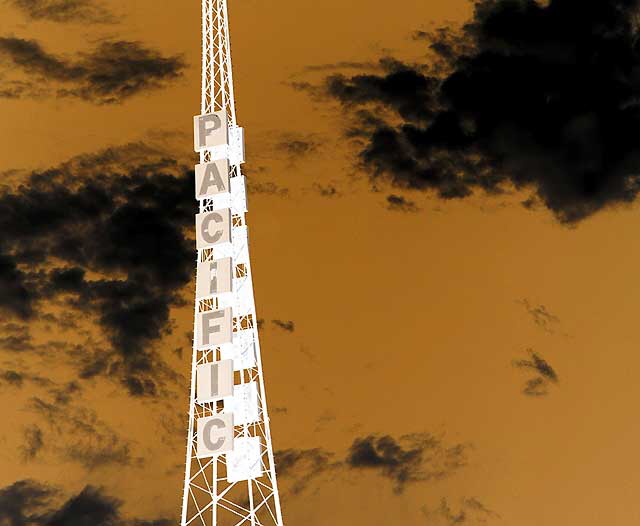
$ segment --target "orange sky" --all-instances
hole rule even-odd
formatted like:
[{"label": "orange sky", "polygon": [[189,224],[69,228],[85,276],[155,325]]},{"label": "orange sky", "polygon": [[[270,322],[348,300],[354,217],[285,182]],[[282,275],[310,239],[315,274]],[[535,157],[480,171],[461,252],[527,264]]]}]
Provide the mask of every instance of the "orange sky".
[{"label": "orange sky", "polygon": [[[261,342],[275,450],[323,448],[340,459],[357,436],[432,433],[448,447],[464,443],[467,464],[441,479],[410,484],[397,495],[391,481],[374,471],[326,470],[295,495],[291,477],[281,477],[283,514],[287,525],[449,525],[453,519],[435,511],[446,498],[454,514],[472,497],[494,513],[467,512],[464,524],[536,526],[632,524],[640,519],[640,507],[634,491],[640,484],[634,447],[640,437],[640,427],[632,417],[639,396],[636,315],[640,292],[631,286],[640,264],[640,251],[634,249],[640,215],[636,206],[600,212],[572,229],[559,225],[546,210],[524,210],[520,194],[442,202],[429,195],[404,192],[420,209],[416,212],[391,211],[384,206],[389,187],[373,193],[354,164],[354,150],[341,134],[346,121],[338,106],[293,89],[291,81],[318,83],[327,72],[307,68],[347,61],[368,62],[388,54],[411,61],[421,57],[421,44],[410,39],[412,30],[463,22],[472,10],[466,1],[431,2],[403,0],[392,3],[364,0],[312,2],[229,1],[238,121],[246,129],[247,173],[255,182],[275,184],[287,193],[250,193],[248,219],[257,312],[265,321]],[[132,97],[119,105],[100,106],[72,99],[1,100],[0,140],[2,151],[0,170],[48,168],[77,155],[140,140],[161,146],[193,164],[190,123],[199,106],[200,7],[197,2],[110,1],[107,6],[122,19],[113,26],[26,20],[14,7],[1,6],[4,35],[38,39],[48,51],[73,55],[104,36],[139,41],[168,55],[181,54],[189,65],[183,77],[160,89]],[[187,387],[184,379],[170,385],[171,395],[154,399],[132,398],[111,380],[102,377],[86,382],[74,408],[87,410],[130,445],[131,463],[87,468],[59,454],[70,434],[63,430],[31,461],[19,455],[25,431],[42,417],[29,410],[30,399],[47,391],[40,385],[0,386],[5,418],[0,433],[0,488],[29,477],[74,492],[91,483],[124,500],[123,513],[138,517],[177,517],[182,493]],[[173,332],[152,344],[175,372],[187,377],[190,357],[187,339],[193,312],[189,304],[171,309]],[[74,365],[50,349],[41,354],[0,350],[2,370],[21,368],[64,383],[74,379]],[[525,396],[521,390],[534,373],[513,367],[513,360],[526,360],[530,348],[550,362],[560,379],[544,397]],[[36,341],[63,339],[87,346],[87,333],[50,329],[41,320],[31,325]],[[294,159],[277,145],[298,138],[317,147]],[[536,324],[526,305],[551,313],[545,324]],[[335,185],[340,195],[323,198],[313,184]],[[94,323],[85,324],[95,346],[106,340]],[[295,331],[288,333],[269,322],[274,319],[294,321]]]}]

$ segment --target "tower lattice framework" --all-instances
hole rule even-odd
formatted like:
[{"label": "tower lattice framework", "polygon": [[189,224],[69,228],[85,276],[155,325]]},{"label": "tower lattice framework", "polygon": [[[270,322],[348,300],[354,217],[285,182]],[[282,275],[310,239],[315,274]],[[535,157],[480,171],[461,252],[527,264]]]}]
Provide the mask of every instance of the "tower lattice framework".
[{"label": "tower lattice framework", "polygon": [[[246,189],[240,165],[243,160],[243,134],[236,121],[226,0],[202,0],[202,86],[201,115],[226,112],[229,129],[229,140],[226,148],[208,148],[200,151],[200,165],[224,158],[229,159],[229,194],[200,200],[200,214],[220,209],[222,205],[231,210],[231,242],[219,247],[198,249],[198,262],[210,262],[222,257],[232,259],[232,293],[195,300],[194,320],[204,312],[227,308],[233,308],[233,338],[230,346],[201,349],[195,336],[192,358],[188,437],[181,525],[224,526],[283,526],[266,402],[251,273],[245,216],[246,208]],[[259,474],[253,473],[245,480],[229,482],[227,466],[228,453],[201,459],[198,455],[198,421],[203,418],[224,414],[227,399],[200,403],[197,392],[197,367],[234,356],[234,389],[252,384],[257,387],[257,418],[252,422],[233,426],[234,441],[258,436],[260,443]],[[194,336],[198,330],[194,322]]]}]

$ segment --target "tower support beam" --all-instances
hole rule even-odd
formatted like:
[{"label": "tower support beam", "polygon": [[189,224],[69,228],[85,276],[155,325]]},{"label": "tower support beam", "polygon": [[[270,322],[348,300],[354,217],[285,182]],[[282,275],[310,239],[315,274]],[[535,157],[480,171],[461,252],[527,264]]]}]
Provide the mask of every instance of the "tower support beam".
[{"label": "tower support beam", "polygon": [[[198,239],[197,280],[194,314],[194,341],[192,359],[186,459],[181,526],[283,526],[267,407],[253,291],[246,222],[246,188],[241,168],[244,157],[243,133],[236,123],[227,4],[227,0],[202,0],[202,91],[200,116],[196,117],[195,145],[200,154],[200,163],[197,168],[199,210],[196,234]],[[228,170],[228,174],[220,174],[220,169]]]}]

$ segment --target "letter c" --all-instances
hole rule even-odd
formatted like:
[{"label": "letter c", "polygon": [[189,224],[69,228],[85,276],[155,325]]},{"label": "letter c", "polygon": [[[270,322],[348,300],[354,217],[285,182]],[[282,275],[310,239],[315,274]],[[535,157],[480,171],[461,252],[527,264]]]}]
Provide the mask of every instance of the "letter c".
[{"label": "letter c", "polygon": [[217,212],[214,212],[207,215],[203,220],[201,226],[201,235],[205,242],[212,244],[217,242],[221,238],[224,233],[222,229],[216,230],[214,234],[211,234],[209,228],[212,222],[219,223],[223,223],[224,221],[223,217]]},{"label": "letter c", "polygon": [[219,450],[223,446],[225,441],[225,437],[219,437],[214,443],[212,440],[213,428],[220,429],[226,428],[224,420],[217,418],[208,421],[204,426],[202,430],[203,434],[203,440],[204,444],[209,450],[213,452]]}]

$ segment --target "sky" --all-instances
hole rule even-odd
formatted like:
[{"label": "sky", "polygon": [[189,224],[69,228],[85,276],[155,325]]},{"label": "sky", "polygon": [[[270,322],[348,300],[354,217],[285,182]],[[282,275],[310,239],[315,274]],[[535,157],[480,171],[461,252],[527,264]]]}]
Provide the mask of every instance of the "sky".
[{"label": "sky", "polygon": [[[251,258],[264,372],[285,525],[526,526],[630,524],[640,521],[640,461],[635,453],[640,427],[632,416],[640,396],[637,318],[640,291],[632,286],[640,264],[637,238],[640,147],[635,130],[640,123],[640,55],[637,0],[508,0],[264,2],[260,0],[228,0],[238,123],[245,128]],[[0,4],[0,398],[0,524],[11,526],[163,526],[178,523],[184,475],[195,267],[192,124],[200,106],[200,3],[194,2],[95,0],[3,0]]]}]

